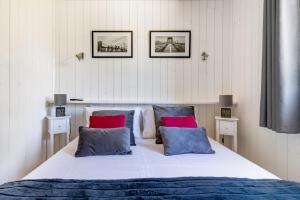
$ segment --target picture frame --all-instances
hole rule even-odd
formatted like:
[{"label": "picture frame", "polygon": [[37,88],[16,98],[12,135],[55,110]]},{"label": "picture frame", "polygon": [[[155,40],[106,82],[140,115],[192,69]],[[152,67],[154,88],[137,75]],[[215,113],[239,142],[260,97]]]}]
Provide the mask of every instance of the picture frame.
[{"label": "picture frame", "polygon": [[191,56],[191,31],[189,30],[169,30],[165,31],[157,30],[151,30],[149,36],[149,57],[152,58],[190,58]]},{"label": "picture frame", "polygon": [[133,56],[133,31],[98,31],[94,30],[91,34],[92,34],[92,58],[132,58]]},{"label": "picture frame", "polygon": [[231,108],[221,108],[221,117],[224,118],[231,118]]}]

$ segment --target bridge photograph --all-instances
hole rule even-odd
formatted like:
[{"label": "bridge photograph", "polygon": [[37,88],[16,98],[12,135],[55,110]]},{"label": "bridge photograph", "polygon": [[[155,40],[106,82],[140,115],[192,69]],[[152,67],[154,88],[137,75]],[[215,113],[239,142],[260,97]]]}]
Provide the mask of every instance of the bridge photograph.
[{"label": "bridge photograph", "polygon": [[166,53],[184,53],[185,51],[185,36],[156,36],[155,39],[155,52]]},{"label": "bridge photograph", "polygon": [[150,31],[150,42],[149,40],[150,46],[150,58],[190,58],[191,44],[191,31],[187,30],[183,30],[169,31],[154,30]]}]

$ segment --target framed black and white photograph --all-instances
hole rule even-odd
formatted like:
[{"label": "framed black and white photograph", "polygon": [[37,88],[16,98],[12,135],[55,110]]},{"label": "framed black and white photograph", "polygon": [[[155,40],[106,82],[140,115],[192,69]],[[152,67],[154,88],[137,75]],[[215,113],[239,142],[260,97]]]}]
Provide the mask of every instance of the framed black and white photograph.
[{"label": "framed black and white photograph", "polygon": [[133,35],[132,31],[92,31],[92,57],[95,58],[132,58],[133,52]]},{"label": "framed black and white photograph", "polygon": [[150,50],[149,50],[151,59],[152,58],[190,58],[191,40],[191,31],[150,31]]}]

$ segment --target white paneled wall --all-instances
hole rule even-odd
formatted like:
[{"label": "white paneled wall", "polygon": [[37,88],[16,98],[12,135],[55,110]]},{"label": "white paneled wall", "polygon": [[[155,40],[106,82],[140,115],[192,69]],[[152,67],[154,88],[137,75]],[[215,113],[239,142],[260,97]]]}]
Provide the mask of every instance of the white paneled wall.
[{"label": "white paneled wall", "polygon": [[0,114],[1,118],[0,123],[0,163],[1,161],[0,168],[0,184],[5,180],[4,175],[9,169],[9,164],[1,164],[9,160],[9,154],[7,153],[9,150],[9,110],[9,102],[10,98],[9,91],[9,0],[0,0],[0,25],[1,29],[0,36],[0,76],[0,91],[1,95],[0,102]]},{"label": "white paneled wall", "polygon": [[[95,1],[73,0],[56,0],[56,61],[55,86],[56,92],[66,93],[71,97],[90,99],[97,99],[110,102],[178,102],[192,102],[217,100],[220,93],[231,93],[231,75],[232,17],[232,0],[101,0]],[[149,59],[149,30],[192,30],[191,59]],[[91,59],[91,30],[133,30],[133,58],[111,59]],[[208,128],[210,136],[214,137],[214,116],[219,109],[212,105],[198,106],[199,114],[199,121]],[[72,115],[72,136],[75,137],[77,128],[82,122],[82,112],[84,105],[70,106],[69,110]],[[75,57],[75,53],[85,52],[85,59],[79,62]],[[201,60],[201,55],[205,50],[209,54],[209,58],[206,62]]]},{"label": "white paneled wall", "polygon": [[[78,97],[114,101],[133,101],[137,102],[152,101],[176,101],[181,102],[207,100],[215,100],[221,92],[231,92],[230,65],[230,50],[232,38],[230,34],[232,25],[232,7],[231,0],[185,0],[109,0],[88,1],[80,0],[56,0],[57,18],[56,26],[57,30],[56,91],[68,93],[70,97]],[[149,59],[149,30],[192,30],[192,59]],[[91,30],[133,30],[134,55],[132,59],[91,59]],[[85,60],[80,62],[76,60],[74,54],[84,52],[86,56]],[[207,62],[201,61],[201,55],[205,50],[210,56]]]},{"label": "white paneled wall", "polygon": [[24,1],[14,0],[0,0],[0,94],[1,94],[0,103],[0,183],[10,180],[14,180],[20,178],[42,162],[45,159],[44,142],[45,125],[44,120],[46,113],[46,109],[45,102],[46,96],[51,95],[53,90],[54,43],[53,32],[53,19],[54,3],[50,0],[28,0]]},{"label": "white paneled wall", "polygon": [[239,100],[239,104],[237,108],[237,114],[240,119],[239,124],[238,148],[240,153],[255,162],[282,178],[287,179],[300,181],[300,147],[300,135],[290,135],[278,133],[259,127],[260,82],[261,80],[262,46],[262,34],[263,12],[263,0],[233,0],[233,12],[234,20],[232,32],[233,41],[232,66],[232,90]]}]

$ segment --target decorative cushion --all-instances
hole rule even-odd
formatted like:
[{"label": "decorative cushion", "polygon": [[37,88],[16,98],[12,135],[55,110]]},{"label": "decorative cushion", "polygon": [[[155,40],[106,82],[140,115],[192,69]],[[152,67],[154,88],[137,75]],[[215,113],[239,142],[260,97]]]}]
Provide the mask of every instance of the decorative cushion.
[{"label": "decorative cushion", "polygon": [[128,111],[124,110],[102,110],[100,111],[94,111],[92,114],[95,116],[106,116],[121,115],[125,115],[126,117],[126,121],[125,123],[126,127],[130,129],[130,144],[133,146],[135,146],[135,138],[133,132],[133,125],[134,115],[135,111],[133,110]]},{"label": "decorative cushion", "polygon": [[155,117],[156,131],[156,143],[158,144],[162,144],[162,141],[159,129],[159,126],[161,126],[161,117],[166,116],[191,116],[195,117],[194,108],[193,106],[183,106],[171,107],[153,106],[154,113]]},{"label": "decorative cushion", "polygon": [[161,126],[159,129],[162,137],[164,148],[164,154],[167,156],[174,155],[191,153],[198,154],[214,154],[215,152],[211,147],[208,138],[206,134],[206,129],[202,128],[185,128],[169,127],[165,127]]},{"label": "decorative cushion", "polygon": [[116,128],[125,127],[125,122],[126,118],[125,115],[116,115],[114,116],[90,116],[90,124],[89,128]]},{"label": "decorative cushion", "polygon": [[96,129],[84,127],[79,127],[79,138],[77,150],[74,157],[81,157],[101,155],[124,155],[131,154],[130,145],[130,130],[127,128],[102,129]]},{"label": "decorative cushion", "polygon": [[155,121],[154,112],[152,106],[151,107],[145,108],[142,109],[142,121],[143,119],[142,128],[142,137],[146,139],[154,139],[156,135],[156,130]]},{"label": "decorative cushion", "polygon": [[86,107],[84,108],[84,112],[85,126],[88,127],[89,127],[89,119],[92,114],[94,111],[109,110],[122,110],[127,111],[134,110],[133,128],[133,132],[136,138],[137,137],[141,137],[142,133],[141,134],[142,116],[141,107],[137,106],[97,106],[92,105],[88,107]]},{"label": "decorative cushion", "polygon": [[192,116],[179,116],[177,117],[161,117],[161,122],[162,126],[169,127],[174,127],[191,128],[197,128],[197,124],[195,118]]}]

